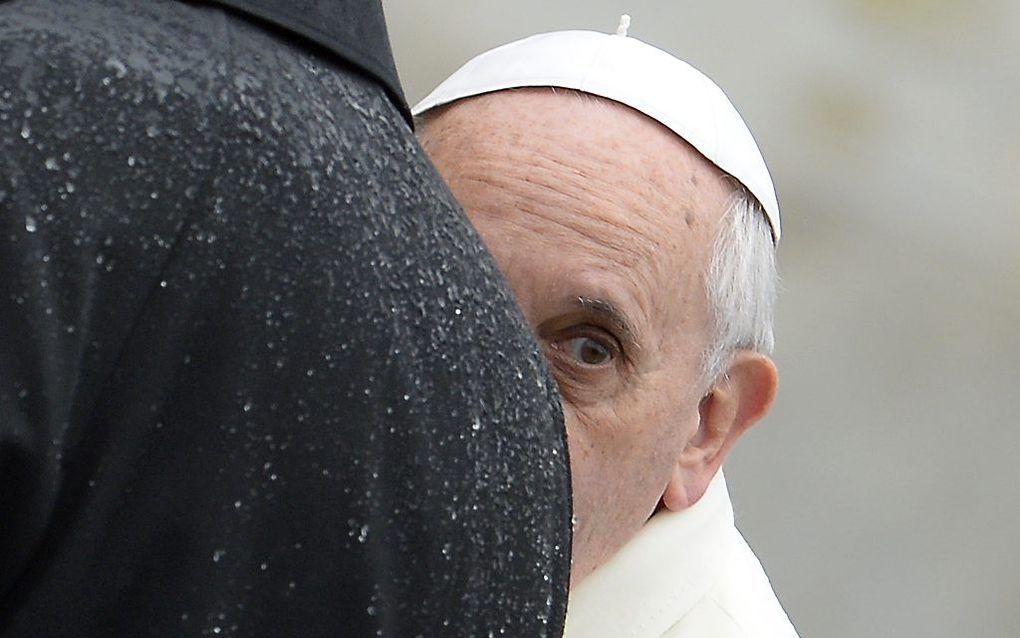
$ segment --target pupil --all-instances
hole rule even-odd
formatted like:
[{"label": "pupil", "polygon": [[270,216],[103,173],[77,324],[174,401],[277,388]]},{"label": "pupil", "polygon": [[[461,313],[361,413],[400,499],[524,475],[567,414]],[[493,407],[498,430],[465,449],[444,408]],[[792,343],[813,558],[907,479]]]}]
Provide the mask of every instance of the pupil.
[{"label": "pupil", "polygon": [[608,356],[608,350],[597,342],[586,337],[583,341],[581,349],[581,357],[582,361],[588,364],[598,364],[604,362]]}]

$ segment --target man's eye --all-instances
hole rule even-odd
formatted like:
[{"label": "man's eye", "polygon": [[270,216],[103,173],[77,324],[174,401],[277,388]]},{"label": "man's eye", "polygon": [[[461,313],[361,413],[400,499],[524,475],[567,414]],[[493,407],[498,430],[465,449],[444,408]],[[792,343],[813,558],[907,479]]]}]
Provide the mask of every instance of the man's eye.
[{"label": "man's eye", "polygon": [[588,336],[581,336],[570,339],[565,342],[565,350],[576,360],[587,365],[601,365],[607,363],[612,360],[613,356],[612,350],[600,341]]}]

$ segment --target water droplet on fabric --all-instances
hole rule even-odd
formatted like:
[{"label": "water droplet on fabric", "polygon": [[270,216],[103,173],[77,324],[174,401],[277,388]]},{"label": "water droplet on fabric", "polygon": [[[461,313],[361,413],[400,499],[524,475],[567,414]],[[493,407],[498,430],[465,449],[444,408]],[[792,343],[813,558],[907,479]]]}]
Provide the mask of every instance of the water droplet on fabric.
[{"label": "water droplet on fabric", "polygon": [[114,71],[117,78],[120,79],[126,76],[127,69],[123,62],[115,58],[111,57],[106,62],[104,66]]}]

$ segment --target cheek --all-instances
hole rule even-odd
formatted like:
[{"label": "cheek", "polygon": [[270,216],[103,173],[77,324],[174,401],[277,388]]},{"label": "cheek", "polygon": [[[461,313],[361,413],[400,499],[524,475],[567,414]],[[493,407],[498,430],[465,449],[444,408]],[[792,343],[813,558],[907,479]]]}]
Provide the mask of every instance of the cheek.
[{"label": "cheek", "polygon": [[576,405],[564,399],[563,405],[575,491],[578,506],[622,498],[645,505],[654,504],[672,473],[673,466],[685,445],[697,431],[698,413],[696,404],[678,408],[661,399],[667,392],[656,392],[658,401],[649,397],[630,406],[606,405]]},{"label": "cheek", "polygon": [[661,423],[650,424],[647,415],[633,415],[626,420],[612,409],[599,409],[607,406],[585,406],[581,409],[565,401],[564,410],[576,505],[579,511],[585,508],[618,508],[624,505],[646,505],[657,501],[672,469],[672,445],[665,445]]},{"label": "cheek", "polygon": [[593,475],[597,474],[596,465],[598,465],[600,456],[591,435],[591,428],[586,424],[582,426],[578,412],[569,402],[563,401],[564,418],[575,496],[577,500],[579,496],[578,492],[583,494],[588,485],[592,483]]}]

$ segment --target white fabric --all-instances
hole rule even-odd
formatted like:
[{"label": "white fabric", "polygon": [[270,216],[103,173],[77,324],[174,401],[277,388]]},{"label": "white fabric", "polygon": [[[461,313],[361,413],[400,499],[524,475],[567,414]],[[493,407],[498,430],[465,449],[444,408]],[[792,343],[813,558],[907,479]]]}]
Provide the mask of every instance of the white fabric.
[{"label": "white fabric", "polygon": [[585,31],[561,31],[536,35],[504,45],[481,54],[466,63],[412,109],[415,116],[435,107],[468,97],[511,88],[548,86],[572,89],[604,97],[629,106],[662,123],[688,142],[710,161],[744,185],[763,206],[777,243],[781,233],[779,208],[772,180],[759,149],[746,125],[723,91],[709,78],[688,64],[663,51],[629,36]]},{"label": "white fabric", "polygon": [[619,552],[571,591],[564,638],[796,638],[797,634],[777,599],[759,562],[734,525],[733,512],[724,478],[720,471],[701,500],[683,512],[660,512]]}]

